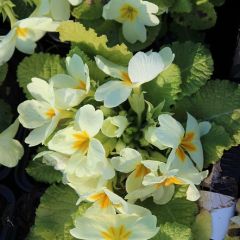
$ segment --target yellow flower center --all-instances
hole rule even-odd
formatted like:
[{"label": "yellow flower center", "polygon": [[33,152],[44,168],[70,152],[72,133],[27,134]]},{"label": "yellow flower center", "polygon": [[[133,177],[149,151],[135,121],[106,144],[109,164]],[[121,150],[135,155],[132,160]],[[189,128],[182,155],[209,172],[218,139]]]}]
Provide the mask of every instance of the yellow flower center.
[{"label": "yellow flower center", "polygon": [[85,90],[86,90],[86,83],[85,82],[81,80],[79,83],[80,84],[76,86],[76,89]]},{"label": "yellow flower center", "polygon": [[91,201],[95,201],[93,202],[97,201],[102,209],[104,209],[110,206],[111,204],[112,206],[112,204],[109,198],[106,193],[102,192],[101,193],[95,194],[91,196],[88,199]]},{"label": "yellow flower center", "polygon": [[180,185],[184,184],[185,183],[181,180],[175,177],[170,177],[166,179],[162,182],[157,184],[156,183],[156,188],[158,189],[163,186],[167,187],[173,184]]},{"label": "yellow flower center", "polygon": [[90,140],[90,138],[87,132],[85,131],[82,132],[73,134],[74,139],[75,137],[75,143],[74,141],[73,147],[74,149],[79,150],[84,154],[87,152],[89,146]]},{"label": "yellow flower center", "polygon": [[142,164],[140,164],[138,165],[137,166],[135,170],[135,178],[142,177],[143,177],[149,173],[151,171]]},{"label": "yellow flower center", "polygon": [[17,36],[21,38],[26,38],[28,34],[28,29],[26,28],[17,27],[16,32]]},{"label": "yellow flower center", "polygon": [[124,4],[120,9],[120,16],[121,20],[128,21],[133,21],[137,18],[138,14],[138,10],[134,7],[129,4]]},{"label": "yellow flower center", "polygon": [[47,117],[51,119],[52,118],[56,115],[56,114],[53,108],[49,108],[51,109],[47,109],[49,110],[45,113]]},{"label": "yellow flower center", "polygon": [[195,137],[195,133],[193,132],[189,132],[187,133],[186,133],[181,142],[179,146],[176,150],[176,154],[181,161],[183,161],[187,158],[186,157],[185,151],[190,152],[194,152],[198,149],[197,148],[195,144],[193,144],[193,141]]},{"label": "yellow flower center", "polygon": [[131,86],[132,84],[131,80],[127,72],[123,72],[121,73],[122,77],[121,75],[123,83],[128,86]]},{"label": "yellow flower center", "polygon": [[128,240],[131,234],[131,231],[128,231],[124,225],[119,226],[121,227],[112,227],[114,226],[109,227],[107,231],[101,232],[101,236],[102,236],[104,240]]}]

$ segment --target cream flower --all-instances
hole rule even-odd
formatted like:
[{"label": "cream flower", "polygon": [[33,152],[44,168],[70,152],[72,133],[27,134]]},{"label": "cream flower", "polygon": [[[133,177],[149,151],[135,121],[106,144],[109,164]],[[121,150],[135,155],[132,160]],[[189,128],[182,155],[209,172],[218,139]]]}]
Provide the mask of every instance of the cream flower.
[{"label": "cream flower", "polygon": [[127,118],[124,116],[122,116],[118,115],[120,116],[109,117],[106,119],[104,121],[101,129],[104,135],[111,138],[117,137],[117,138],[121,137],[121,136],[128,125],[129,124]]},{"label": "cream flower", "polygon": [[[131,93],[133,88],[136,88],[143,84],[152,80],[157,76],[171,64],[174,58],[174,54],[172,52],[170,48],[166,47],[159,52],[150,52],[146,53],[140,52],[136,53],[130,60],[127,68],[113,63],[98,55],[95,59],[98,67],[100,69],[108,75],[113,77],[114,81],[109,81],[100,86],[96,91],[95,96],[96,101],[104,101],[104,106],[110,108],[115,107],[119,105],[123,102],[127,100]],[[122,81],[119,81],[114,79],[118,79]]]},{"label": "cream flower", "polygon": [[88,104],[80,108],[77,112],[75,118],[75,125],[63,129],[57,132],[53,137],[48,144],[49,149],[65,154],[70,155],[77,153],[82,153],[83,155],[87,153],[93,143],[96,150],[103,149],[102,144],[98,140],[94,138],[100,130],[102,126],[103,122],[103,114],[101,110],[96,110],[93,106]]},{"label": "cream flower", "polygon": [[83,63],[82,58],[75,54],[71,57],[66,57],[66,67],[69,75],[63,74],[58,74],[54,76],[50,79],[50,83],[52,83],[55,91],[55,96],[59,105],[66,108],[68,107],[72,107],[76,106],[82,102],[86,96],[90,89],[90,83],[89,70],[87,65]]},{"label": "cream flower", "polygon": [[126,189],[128,193],[133,191],[141,187],[142,185],[143,178],[151,171],[143,165],[144,162],[140,153],[137,151],[133,149],[129,148],[124,148],[124,149],[120,151],[120,156],[118,157],[114,157],[110,160],[114,168],[118,171],[124,173],[131,173],[128,177],[126,181]]},{"label": "cream flower", "polygon": [[64,21],[69,19],[70,17],[70,5],[76,6],[82,2],[82,0],[40,0],[40,1],[37,6],[37,7],[31,15],[31,16],[35,16],[39,17],[44,16],[50,17],[55,20],[58,21]]},{"label": "cream flower", "polygon": [[166,147],[169,147],[173,149],[172,151],[175,153],[176,157],[174,160],[178,160],[184,164],[187,160],[188,155],[194,163],[195,162],[199,170],[202,170],[203,166],[203,152],[202,145],[200,140],[200,136],[207,133],[210,130],[211,126],[209,122],[203,122],[199,124],[195,118],[189,114],[187,119],[186,130],[184,130],[183,126],[178,122],[171,116],[167,114],[163,114],[158,117],[160,127],[156,128],[154,135],[158,142],[159,143]]},{"label": "cream flower", "polygon": [[15,167],[23,155],[24,151],[24,150],[21,144],[17,140],[13,139],[17,132],[19,124],[18,119],[14,121],[14,123],[7,128],[7,129],[0,133],[0,165],[3,165],[7,167]]},{"label": "cream flower", "polygon": [[130,214],[134,214],[140,216],[144,216],[152,214],[149,210],[143,207],[126,202],[125,200],[105,187],[106,188],[100,189],[100,190],[86,196],[83,195],[80,199],[80,201],[86,201],[93,202],[93,205],[89,208],[87,210],[87,214],[91,213],[93,214],[98,212],[111,214],[119,213]]},{"label": "cream flower", "polygon": [[145,240],[150,239],[156,235],[159,230],[156,226],[157,222],[157,218],[153,215],[149,215],[141,217],[131,214],[99,214],[96,213],[92,214],[85,214],[84,216],[78,217],[75,221],[75,228],[70,230],[71,235],[78,239],[87,240]]},{"label": "cream flower", "polygon": [[25,142],[29,144],[29,146],[35,146],[41,143],[45,143],[47,139],[53,132],[61,119],[67,118],[72,116],[72,113],[62,108],[56,103],[54,91],[52,85],[49,85],[46,81],[37,78],[33,78],[31,83],[28,84],[27,87],[34,99],[25,101],[18,106],[19,120],[24,127],[29,129],[33,129],[25,140]]},{"label": "cream flower", "polygon": [[11,30],[7,35],[0,38],[0,66],[6,62],[10,59],[14,52],[15,48],[24,53],[29,54],[33,54],[36,47],[36,42],[44,36],[46,32],[55,32],[59,24],[55,22],[50,18],[44,17],[33,17],[31,18],[27,18],[16,22],[13,26]]},{"label": "cream flower", "polygon": [[142,187],[131,192],[125,197],[131,201],[135,201],[139,199],[143,200],[149,197],[153,197],[154,202],[157,204],[165,204],[170,201],[175,191],[175,185],[188,185],[187,195],[187,199],[191,201],[195,201],[199,199],[200,195],[198,189],[194,186],[200,184],[203,179],[207,177],[209,171],[200,172],[194,167],[191,161],[188,161],[188,166],[181,170],[176,168],[170,164],[172,162],[171,159],[174,156],[170,154],[167,164],[162,162],[149,160],[143,162],[144,166],[149,169],[150,172],[145,176],[142,183]]},{"label": "cream flower", "polygon": [[122,28],[123,34],[126,40],[131,43],[135,43],[136,41],[145,42],[147,38],[147,31],[145,26],[155,26],[159,24],[159,19],[155,15],[158,11],[158,6],[152,3],[147,1],[137,0],[112,0],[104,6],[103,11],[103,18],[109,20],[115,20],[123,24]]}]

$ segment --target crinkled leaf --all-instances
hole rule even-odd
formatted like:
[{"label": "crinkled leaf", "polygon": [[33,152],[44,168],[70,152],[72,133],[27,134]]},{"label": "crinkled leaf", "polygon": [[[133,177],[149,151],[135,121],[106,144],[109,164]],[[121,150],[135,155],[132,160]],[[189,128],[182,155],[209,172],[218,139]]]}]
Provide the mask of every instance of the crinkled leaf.
[{"label": "crinkled leaf", "polygon": [[5,102],[1,99],[0,100],[0,133],[4,130],[11,124],[12,119],[13,115],[12,117],[11,107]]},{"label": "crinkled leaf", "polygon": [[213,60],[210,51],[200,43],[195,43],[189,41],[182,43],[176,42],[172,44],[172,50],[175,54],[175,58],[174,62],[179,66],[181,70],[182,82],[181,86],[182,90],[181,96],[188,96],[198,91],[201,86],[205,85],[206,81],[209,79],[212,74],[213,70]]},{"label": "crinkled leaf", "polygon": [[1,66],[0,67],[0,87],[1,85],[5,79],[8,71],[8,64],[6,63]]},{"label": "crinkled leaf", "polygon": [[194,221],[198,210],[197,204],[194,202],[189,201],[184,198],[176,197],[178,198],[174,198],[166,204],[162,205],[158,205],[154,203],[153,203],[152,199],[148,199],[142,203],[142,205],[150,210],[151,210],[152,214],[156,215],[158,220],[159,225],[160,224],[165,224],[166,222],[182,224],[187,226],[190,227]]},{"label": "crinkled leaf", "polygon": [[117,63],[121,65],[127,65],[129,61],[132,56],[132,53],[128,51],[126,46],[123,44],[112,47],[108,47],[107,44],[108,41],[106,36],[103,35],[98,37],[96,33],[93,29],[87,29],[81,24],[76,22],[68,21],[60,24],[58,29],[60,36],[61,41],[69,41],[77,43],[80,48],[87,54],[91,57],[93,57],[97,55],[101,55],[109,60]]},{"label": "crinkled leaf", "polygon": [[77,202],[78,197],[74,190],[67,186],[60,184],[62,185],[53,185],[49,187],[41,198],[40,204],[36,212],[35,224],[31,230],[31,232],[27,239],[32,240],[64,240],[68,240],[72,239],[69,232],[68,237],[64,228],[68,226],[72,220],[73,222],[71,215],[77,211],[76,200]]},{"label": "crinkled leaf", "polygon": [[35,77],[41,78],[47,81],[53,76],[60,73],[64,73],[65,71],[63,66],[64,66],[63,60],[61,59],[59,55],[53,55],[45,53],[40,53],[36,54],[33,54],[33,55],[29,57],[25,57],[23,61],[19,64],[17,72],[17,80],[19,83],[20,87],[22,87],[24,92],[25,93],[27,98],[31,98],[30,94],[28,92],[27,88],[27,84],[30,83],[32,78]]},{"label": "crinkled leaf", "polygon": [[174,19],[178,24],[186,26],[192,29],[199,30],[203,30],[208,29],[214,26],[216,22],[217,16],[213,4],[209,2],[205,2],[204,4],[194,5],[192,11],[189,13],[173,13],[172,16]]},{"label": "crinkled leaf", "polygon": [[173,12],[182,13],[187,13],[191,12],[192,8],[192,4],[191,0],[177,0],[173,5],[170,10]]},{"label": "crinkled leaf", "polygon": [[173,64],[169,66],[169,68],[164,71],[154,80],[147,83],[143,85],[143,90],[146,91],[145,98],[155,106],[164,101],[165,101],[165,108],[167,108],[172,104],[178,99],[178,93],[180,93],[181,89],[180,87],[181,83],[181,75],[180,70],[178,66],[174,64]]},{"label": "crinkled leaf", "polygon": [[75,18],[80,19],[91,20],[95,20],[101,18],[104,4],[102,0],[93,0],[95,1],[89,0],[84,0],[81,4],[73,9],[72,14]]},{"label": "crinkled leaf", "polygon": [[161,224],[160,227],[160,229],[158,233],[152,240],[175,240],[179,239],[184,240],[192,240],[192,235],[191,228],[190,228],[185,225],[180,224],[175,222],[166,222],[165,224]]},{"label": "crinkled leaf", "polygon": [[204,156],[204,165],[206,168],[210,164],[217,163],[215,162],[219,161],[222,156],[224,152],[224,150],[228,150],[230,147],[234,145],[228,133],[224,128],[224,127],[212,123],[212,126],[210,132],[202,137],[201,140],[203,146]]},{"label": "crinkled leaf", "polygon": [[51,166],[49,166],[43,163],[41,158],[38,158],[37,160],[31,161],[26,170],[28,174],[32,177],[37,181],[51,184],[54,183],[58,183],[62,181],[62,176],[61,172],[56,170]]},{"label": "crinkled leaf", "polygon": [[195,240],[208,240],[211,238],[212,228],[212,222],[211,215],[208,211],[204,210],[202,210],[197,216],[192,228],[194,239]]}]

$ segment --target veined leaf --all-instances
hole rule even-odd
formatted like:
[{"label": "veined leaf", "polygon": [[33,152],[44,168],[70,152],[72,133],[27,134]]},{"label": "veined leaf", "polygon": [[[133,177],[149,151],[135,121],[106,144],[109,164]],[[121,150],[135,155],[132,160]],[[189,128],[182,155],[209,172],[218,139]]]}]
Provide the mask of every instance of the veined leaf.
[{"label": "veined leaf", "polygon": [[65,72],[64,68],[64,64],[61,59],[59,55],[54,55],[43,53],[39,53],[37,54],[33,54],[33,55],[29,57],[25,57],[21,63],[19,64],[17,72],[17,80],[19,83],[20,87],[22,87],[24,92],[25,93],[27,98],[31,98],[31,96],[28,92],[27,88],[27,84],[31,82],[32,77],[37,77],[43,79],[47,81],[53,76],[60,73],[64,73]]},{"label": "veined leaf", "polygon": [[42,197],[40,204],[36,212],[36,216],[35,223],[28,238],[30,240],[70,240],[75,239],[70,235],[69,231],[73,226],[73,219],[75,214],[80,215],[87,209],[84,203],[78,208],[76,204],[78,197],[74,190],[67,186],[60,184],[62,185],[53,185],[48,188]]},{"label": "veined leaf", "polygon": [[191,12],[192,8],[192,4],[191,0],[177,0],[179,1],[175,1],[175,2],[171,8],[170,10],[173,12],[182,13],[187,13]]},{"label": "veined leaf", "polygon": [[70,21],[65,22],[61,23],[58,29],[60,36],[61,41],[69,41],[77,43],[82,50],[92,58],[97,55],[101,55],[109,60],[122,65],[127,65],[129,61],[132,56],[132,53],[128,51],[126,46],[123,44],[112,47],[111,48],[107,46],[108,41],[106,36],[103,35],[98,37],[96,33],[93,29],[87,29],[81,24],[76,22]]},{"label": "veined leaf", "polygon": [[202,87],[211,76],[213,71],[213,60],[209,50],[200,43],[195,43],[188,41],[184,43],[174,42],[171,47],[173,52],[175,54],[175,58],[174,63],[180,67],[182,79],[182,86],[181,84],[182,91],[181,96],[189,96],[194,93],[198,91],[200,87]]},{"label": "veined leaf", "polygon": [[49,166],[43,163],[41,158],[39,158],[35,160],[30,162],[26,170],[28,174],[36,180],[36,181],[48,183],[50,184],[55,183],[60,183],[62,180],[62,176],[61,172],[56,170],[51,166]]},{"label": "veined leaf", "polygon": [[163,101],[165,101],[164,109],[165,108],[167,108],[172,104],[178,99],[178,94],[179,94],[181,90],[180,86],[182,81],[181,80],[181,75],[180,70],[178,66],[174,64],[173,64],[169,66],[169,68],[164,71],[154,80],[147,83],[143,85],[143,90],[146,91],[145,98],[149,101],[156,106]]}]

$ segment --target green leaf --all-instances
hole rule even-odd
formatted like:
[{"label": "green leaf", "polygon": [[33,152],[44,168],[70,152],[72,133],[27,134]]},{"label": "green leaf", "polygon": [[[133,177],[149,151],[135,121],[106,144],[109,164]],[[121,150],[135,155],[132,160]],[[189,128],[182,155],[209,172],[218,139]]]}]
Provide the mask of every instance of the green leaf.
[{"label": "green leaf", "polygon": [[36,212],[35,224],[31,230],[31,232],[27,239],[32,240],[73,240],[69,232],[67,234],[66,229],[71,228],[70,224],[73,222],[71,215],[75,213],[78,208],[76,204],[78,197],[76,193],[70,187],[60,184],[62,185],[53,185],[48,188],[42,197],[40,204]]},{"label": "green leaf", "polygon": [[167,222],[172,223],[176,223],[180,224],[185,225],[188,227],[190,227],[194,221],[196,215],[198,211],[197,203],[186,200],[186,198],[174,197],[171,201],[166,204],[162,205],[158,205],[154,203],[153,203],[152,199],[148,199],[142,203],[143,206],[147,208],[151,211],[153,215],[157,216],[158,222],[161,225],[167,223]]},{"label": "green leaf", "polygon": [[187,13],[191,12],[192,8],[192,5],[191,0],[179,0],[175,1],[175,2],[171,8],[170,11],[180,13]]},{"label": "green leaf", "polygon": [[160,230],[158,233],[152,240],[175,240],[179,239],[184,240],[192,240],[192,235],[191,228],[188,227],[184,225],[174,222],[168,223],[170,222],[166,222],[165,224],[160,225]]},{"label": "green leaf", "polygon": [[38,159],[31,161],[28,166],[26,170],[28,174],[32,177],[37,181],[51,184],[54,183],[60,183],[62,180],[62,174],[61,172],[56,170],[51,166],[49,166],[42,162],[42,158],[38,158]]},{"label": "green leaf", "polygon": [[211,215],[208,211],[204,210],[202,210],[197,216],[192,228],[194,239],[195,240],[208,240],[211,238],[212,228],[212,222]]},{"label": "green leaf", "polygon": [[62,60],[59,55],[53,55],[45,53],[39,53],[37,54],[33,54],[33,55],[29,57],[25,57],[23,60],[19,65],[17,71],[17,81],[18,81],[21,88],[23,88],[24,93],[25,93],[27,98],[31,98],[31,96],[28,92],[27,88],[27,84],[31,82],[31,78],[36,77],[43,79],[47,81],[53,76],[60,73],[64,73],[65,71],[63,67],[64,65],[62,62]]},{"label": "green leaf", "polygon": [[193,6],[192,12],[188,13],[172,13],[172,16],[177,23],[181,25],[186,26],[192,29],[197,30],[205,30],[210,28],[214,26],[216,22],[217,18],[213,3],[207,2],[206,3]]},{"label": "green leaf", "polygon": [[228,150],[233,144],[233,143],[229,135],[225,129],[221,126],[212,123],[212,126],[210,132],[202,137],[201,140],[203,148],[204,156],[204,167],[208,167],[210,165],[208,164],[213,164],[219,161],[222,156],[224,152],[224,150]]},{"label": "green leaf", "polygon": [[1,99],[0,100],[0,133],[4,130],[11,124],[12,118],[13,117],[12,114],[10,105],[9,105]]},{"label": "green leaf", "polygon": [[6,77],[8,70],[8,64],[6,63],[1,66],[0,67],[0,86],[1,86]]},{"label": "green leaf", "polygon": [[93,0],[95,1],[89,0],[84,0],[81,4],[73,9],[72,14],[75,18],[80,19],[91,20],[95,20],[101,18],[103,9],[103,5],[104,5],[102,0]]},{"label": "green leaf", "polygon": [[181,84],[182,91],[181,96],[188,96],[198,91],[201,86],[205,85],[206,81],[209,79],[212,74],[213,70],[213,60],[210,51],[200,43],[195,43],[188,41],[189,42],[182,43],[176,42],[172,44],[172,50],[175,54],[175,63],[180,67],[181,71],[182,81],[182,86]]},{"label": "green leaf", "polygon": [[143,85],[143,90],[146,91],[145,98],[155,106],[164,101],[165,101],[165,108],[167,108],[172,104],[178,99],[178,94],[180,93],[181,89],[180,87],[181,83],[181,75],[180,70],[178,66],[174,64],[172,64],[164,71],[154,80],[147,83]]},{"label": "green leaf", "polygon": [[97,55],[101,55],[109,60],[122,65],[127,65],[129,61],[132,56],[132,53],[128,51],[126,46],[123,44],[112,47],[107,46],[108,41],[106,36],[102,35],[103,36],[98,37],[95,31],[89,28],[88,30],[81,24],[76,22],[68,21],[60,24],[58,29],[60,36],[61,41],[69,41],[77,43],[81,50],[87,54],[92,58]]},{"label": "green leaf", "polygon": [[159,8],[158,15],[162,14],[168,10],[168,8],[172,6],[172,4],[176,1],[174,0],[149,0],[149,2],[151,2],[157,5],[158,5]]},{"label": "green leaf", "polygon": [[18,18],[19,19],[23,19],[29,17],[31,13],[32,13],[34,9],[34,5],[29,5],[26,1],[20,0],[11,0],[15,5],[14,9],[13,9],[16,14],[17,14]]}]

